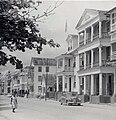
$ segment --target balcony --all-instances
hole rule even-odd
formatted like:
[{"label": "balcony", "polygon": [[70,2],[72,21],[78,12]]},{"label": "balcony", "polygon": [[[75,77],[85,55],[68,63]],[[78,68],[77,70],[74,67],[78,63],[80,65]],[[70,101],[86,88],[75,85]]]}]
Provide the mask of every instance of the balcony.
[{"label": "balcony", "polygon": [[92,68],[91,67],[91,63],[89,63],[86,65],[86,69]]},{"label": "balcony", "polygon": [[93,36],[93,40],[95,40],[99,38],[99,34],[97,34]]},{"label": "balcony", "polygon": [[108,33],[109,32],[102,32],[102,38],[106,38],[110,36]]},{"label": "balcony", "polygon": [[81,71],[82,70],[84,69],[84,66],[81,66],[79,67]]},{"label": "balcony", "polygon": [[112,60],[116,60],[116,51],[113,51],[112,54],[111,58]]},{"label": "balcony", "polygon": [[74,68],[73,67],[69,67],[65,66],[65,70],[63,71],[68,72],[73,72],[74,70]]},{"label": "balcony", "polygon": [[80,41],[79,44],[80,47],[84,45],[84,41]]},{"label": "balcony", "polygon": [[86,44],[91,42],[91,38],[90,37],[86,39]]},{"label": "balcony", "polygon": [[94,64],[93,62],[93,67],[98,67],[99,66],[99,62],[95,62]]}]

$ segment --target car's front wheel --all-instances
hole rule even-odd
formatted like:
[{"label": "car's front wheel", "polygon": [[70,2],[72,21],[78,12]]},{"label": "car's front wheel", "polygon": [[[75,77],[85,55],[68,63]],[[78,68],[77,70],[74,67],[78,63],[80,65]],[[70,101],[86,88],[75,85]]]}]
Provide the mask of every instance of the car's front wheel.
[{"label": "car's front wheel", "polygon": [[80,106],[82,104],[79,103],[76,105]]}]

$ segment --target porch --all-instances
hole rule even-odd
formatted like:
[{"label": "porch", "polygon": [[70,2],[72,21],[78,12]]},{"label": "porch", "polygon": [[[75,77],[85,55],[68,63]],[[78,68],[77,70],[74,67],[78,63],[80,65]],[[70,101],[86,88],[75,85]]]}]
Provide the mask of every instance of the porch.
[{"label": "porch", "polygon": [[98,74],[88,75],[84,76],[80,76],[79,79],[79,94],[83,102],[87,102],[87,101],[91,103],[108,103],[112,102],[112,99],[110,99],[114,96],[115,92],[115,88],[116,90],[115,86],[114,77],[114,73],[100,73]]}]

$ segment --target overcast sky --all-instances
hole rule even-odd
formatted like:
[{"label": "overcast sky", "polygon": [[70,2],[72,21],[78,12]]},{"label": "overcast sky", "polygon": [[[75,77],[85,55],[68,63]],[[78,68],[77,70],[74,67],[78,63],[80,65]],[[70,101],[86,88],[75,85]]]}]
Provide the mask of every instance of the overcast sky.
[{"label": "overcast sky", "polygon": [[[114,1],[79,1],[73,0],[75,1],[64,1],[64,3],[59,7],[55,10],[55,14],[49,17],[45,22],[46,23],[39,23],[39,25],[42,36],[48,39],[54,39],[54,41],[60,43],[61,45],[61,47],[60,48],[56,48],[44,47],[44,48],[40,55],[37,54],[36,51],[32,51],[28,50],[24,53],[20,52],[16,52],[14,53],[17,57],[23,61],[24,65],[29,65],[30,63],[31,57],[55,57],[61,54],[66,52],[67,50],[67,45],[66,41],[67,33],[65,33],[65,24],[67,19],[67,30],[69,34],[76,34],[76,32],[75,27],[79,20],[82,14],[86,8],[102,10],[109,10],[116,6],[116,2]],[[52,6],[54,6],[55,2],[55,1],[48,0],[46,1],[44,0],[40,7],[40,12],[46,9],[51,5]],[[4,67],[0,67],[0,71],[9,70],[7,69],[11,69],[14,67],[7,65],[9,66]]]}]

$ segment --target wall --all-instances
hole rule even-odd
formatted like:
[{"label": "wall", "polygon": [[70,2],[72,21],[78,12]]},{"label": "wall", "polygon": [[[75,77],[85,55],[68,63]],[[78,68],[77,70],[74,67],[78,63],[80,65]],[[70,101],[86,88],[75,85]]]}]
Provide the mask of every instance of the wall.
[{"label": "wall", "polygon": [[[34,66],[34,94],[37,95],[38,93],[38,86],[41,86],[41,84],[42,83],[38,82],[38,76],[43,76],[41,75],[46,74],[46,66],[41,66],[42,68],[42,72],[38,72],[38,67],[40,66],[36,65],[38,66]],[[56,66],[49,66],[49,74],[56,74]]]}]

